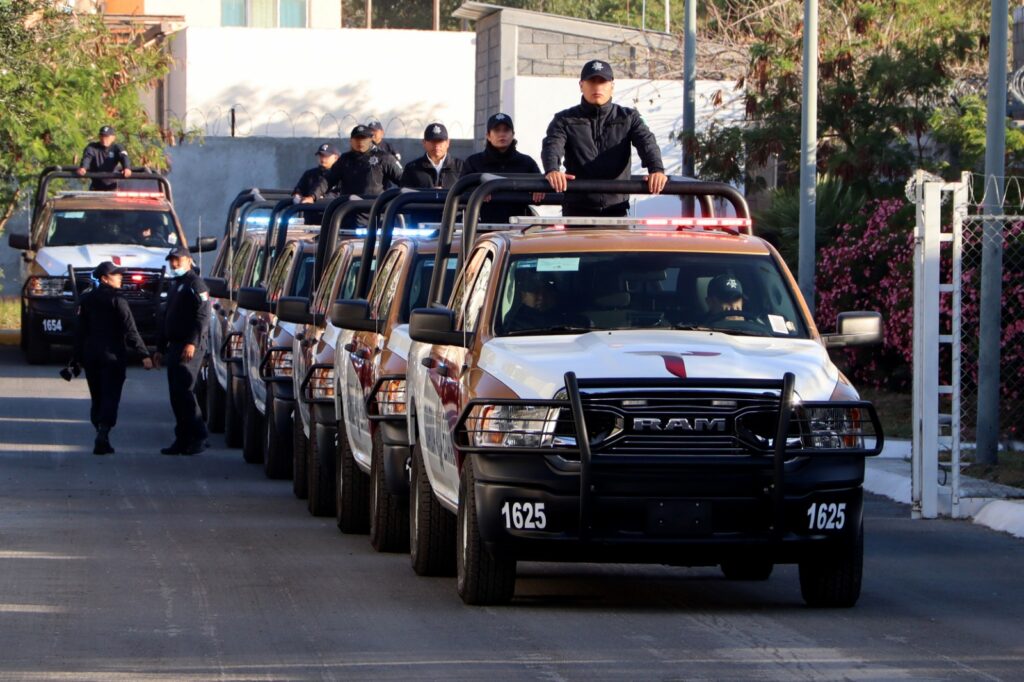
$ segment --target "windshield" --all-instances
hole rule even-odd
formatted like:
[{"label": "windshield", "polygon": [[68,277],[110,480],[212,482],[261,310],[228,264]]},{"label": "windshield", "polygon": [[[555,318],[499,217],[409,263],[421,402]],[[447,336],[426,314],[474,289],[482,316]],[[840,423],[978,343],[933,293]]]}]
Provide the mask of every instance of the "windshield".
[{"label": "windshield", "polygon": [[738,335],[809,338],[795,298],[774,260],[768,256],[732,255],[700,253],[641,252],[637,253],[598,253],[567,255],[523,256],[512,259],[504,280],[495,327],[496,335],[580,333],[597,330],[653,329],[709,330]]},{"label": "windshield", "polygon": [[[400,322],[408,322],[411,310],[427,307],[427,299],[434,266],[434,255],[429,255],[418,258],[413,265],[413,270],[410,274],[409,294],[405,299],[399,318]],[[442,300],[447,300],[451,293],[456,274],[457,256],[449,257],[444,280]]]},{"label": "windshield", "polygon": [[178,240],[171,212],[163,211],[132,210],[65,210],[54,212],[47,230],[45,246],[73,246],[97,244],[125,244],[164,248],[176,245]]}]

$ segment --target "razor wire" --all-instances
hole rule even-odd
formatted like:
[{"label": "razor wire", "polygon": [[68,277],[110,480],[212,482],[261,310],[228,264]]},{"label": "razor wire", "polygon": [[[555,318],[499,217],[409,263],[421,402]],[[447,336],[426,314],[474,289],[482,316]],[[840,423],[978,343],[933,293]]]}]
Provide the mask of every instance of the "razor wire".
[{"label": "razor wire", "polygon": [[183,138],[198,134],[211,137],[228,137],[251,138],[264,137],[287,138],[305,137],[327,139],[348,139],[352,127],[373,120],[381,120],[386,137],[419,139],[427,125],[436,122],[444,123],[453,138],[473,138],[474,124],[455,119],[429,116],[397,116],[383,117],[372,114],[348,111],[320,111],[309,109],[298,111],[275,108],[254,112],[241,103],[205,108],[191,108],[182,113],[167,108],[164,118],[172,136]]}]

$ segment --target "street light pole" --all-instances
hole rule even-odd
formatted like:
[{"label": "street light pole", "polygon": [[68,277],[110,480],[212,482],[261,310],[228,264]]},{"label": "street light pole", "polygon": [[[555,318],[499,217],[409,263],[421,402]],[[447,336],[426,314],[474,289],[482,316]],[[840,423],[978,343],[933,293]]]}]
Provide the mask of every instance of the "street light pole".
[{"label": "street light pole", "polygon": [[[684,11],[684,68],[683,91],[683,167],[682,172],[685,177],[694,177],[695,171],[694,155],[692,151],[693,137],[695,130],[696,52],[696,0],[685,0]],[[683,216],[694,216],[694,203],[693,196],[683,198]]]},{"label": "street light pole", "polygon": [[367,30],[372,28],[372,0],[366,0],[365,3],[366,25]]},{"label": "street light pole", "polygon": [[[998,460],[1000,409],[1001,284],[1002,270],[1002,220],[990,219],[983,223],[979,345],[976,458],[978,463],[995,464]],[[1006,129],[1008,0],[992,0],[991,6],[990,41],[984,200],[984,215],[989,216],[1002,214],[1005,166],[1005,133]]]},{"label": "street light pole", "polygon": [[817,105],[818,51],[818,0],[804,0],[803,94],[801,149],[798,272],[799,288],[812,314],[815,308],[815,286],[816,190]]}]

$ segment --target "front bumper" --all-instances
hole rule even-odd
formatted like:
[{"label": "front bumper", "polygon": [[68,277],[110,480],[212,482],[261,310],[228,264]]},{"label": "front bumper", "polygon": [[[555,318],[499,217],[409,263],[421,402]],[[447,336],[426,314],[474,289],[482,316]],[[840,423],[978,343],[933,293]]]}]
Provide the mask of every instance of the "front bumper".
[{"label": "front bumper", "polygon": [[[858,403],[870,420],[876,440],[874,447],[828,450],[794,446],[790,434],[791,419],[795,423],[792,376],[757,387],[777,389],[779,409],[774,451],[742,456],[724,456],[691,451],[666,451],[647,455],[609,456],[591,450],[584,410],[586,404],[574,375],[566,375],[566,400],[528,402],[552,404],[571,411],[579,446],[573,449],[469,447],[465,438],[455,441],[459,457],[472,459],[479,530],[486,547],[495,556],[538,561],[599,561],[709,565],[737,559],[761,559],[777,563],[793,563],[854,542],[862,524],[864,457],[880,453],[884,438],[873,408],[867,403]],[[464,430],[470,406],[455,431]]]},{"label": "front bumper", "polygon": [[[64,345],[73,344],[77,325],[76,304],[72,299],[56,298],[42,298],[22,297],[25,310],[25,330],[29,330],[51,344]],[[129,300],[129,305],[139,332],[146,344],[155,345],[159,336],[159,317],[160,303],[154,299]]]}]

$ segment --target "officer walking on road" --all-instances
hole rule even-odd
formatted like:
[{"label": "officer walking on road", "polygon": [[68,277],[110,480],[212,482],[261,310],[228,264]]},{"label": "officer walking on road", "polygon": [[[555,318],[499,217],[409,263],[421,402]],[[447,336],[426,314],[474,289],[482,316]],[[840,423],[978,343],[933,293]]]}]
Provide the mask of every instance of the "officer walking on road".
[{"label": "officer walking on road", "polygon": [[341,154],[322,184],[324,188],[323,194],[329,197],[352,195],[367,197],[380,195],[388,185],[397,185],[401,177],[401,168],[394,157],[373,145],[372,132],[366,125],[356,125],[350,134],[350,151]]},{"label": "officer walking on road", "polygon": [[[120,165],[122,174],[125,178],[131,177],[131,167],[128,155],[122,146],[116,143],[116,131],[110,125],[104,125],[99,132],[99,141],[88,144],[83,152],[81,163],[77,171],[77,175],[82,176],[93,172],[114,173]],[[92,179],[89,190],[98,191],[113,191],[117,189],[117,185],[115,181],[100,179]]]},{"label": "officer walking on road", "polygon": [[373,119],[365,125],[372,133],[372,140],[375,147],[393,156],[397,161],[401,162],[401,155],[391,144],[384,139],[385,133],[383,125],[379,120]]},{"label": "officer walking on road", "polygon": [[90,419],[97,432],[93,452],[96,456],[115,453],[109,439],[110,430],[116,425],[119,405],[129,359],[141,358],[145,369],[152,369],[153,363],[148,350],[138,331],[128,303],[120,292],[123,270],[108,261],[100,264],[93,272],[93,277],[99,284],[82,295],[78,311],[73,361],[84,368],[91,398]]},{"label": "officer walking on road", "polygon": [[186,248],[180,246],[171,250],[167,257],[173,278],[170,283],[157,361],[166,364],[170,400],[176,423],[174,443],[160,451],[166,455],[194,455],[206,450],[208,432],[194,393],[206,347],[211,305],[208,287],[193,269],[191,254]]},{"label": "officer walking on road", "polygon": [[[651,194],[660,194],[667,182],[660,151],[655,138],[637,111],[612,103],[614,77],[611,65],[601,60],[591,60],[584,65],[580,76],[581,104],[556,114],[549,125],[542,147],[542,164],[549,183],[556,192],[564,192],[569,179],[629,179],[631,170],[631,146],[635,147],[648,174],[646,180]],[[563,203],[563,216],[624,217],[629,209],[629,198],[625,195],[595,194],[567,194]],[[560,170],[564,159],[565,171]]]},{"label": "officer walking on road", "polygon": [[304,172],[293,190],[293,202],[298,203],[314,203],[322,198],[325,184],[330,170],[339,158],[340,152],[333,144],[325,143],[319,146],[315,154],[318,158],[318,165]]},{"label": "officer walking on road", "polygon": [[423,139],[424,155],[406,164],[400,183],[402,187],[429,189],[450,189],[462,174],[463,161],[448,154],[450,143],[448,132],[445,126],[439,123],[432,123],[425,128]]},{"label": "officer walking on road", "polygon": [[[485,150],[467,157],[462,168],[462,175],[477,173],[541,173],[537,163],[529,156],[517,151],[513,121],[507,114],[497,113],[488,118],[487,125]],[[507,223],[510,216],[530,215],[528,202],[488,202],[481,208],[480,221],[486,223]],[[540,200],[544,195],[537,195],[533,199]]]}]

